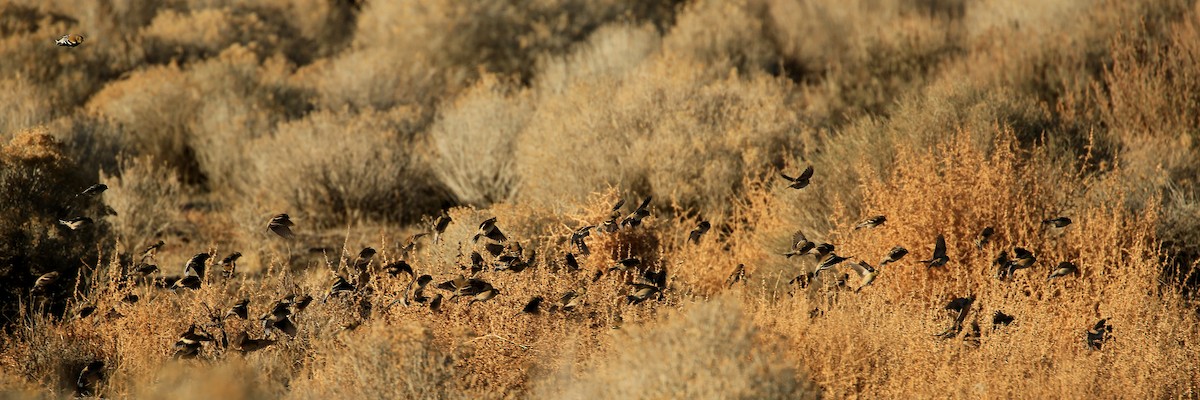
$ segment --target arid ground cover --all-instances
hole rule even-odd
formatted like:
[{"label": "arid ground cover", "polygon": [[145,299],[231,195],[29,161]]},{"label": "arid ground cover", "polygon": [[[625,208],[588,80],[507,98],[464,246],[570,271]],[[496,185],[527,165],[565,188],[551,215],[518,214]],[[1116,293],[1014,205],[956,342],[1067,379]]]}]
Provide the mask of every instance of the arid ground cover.
[{"label": "arid ground cover", "polygon": [[113,1],[8,0],[0,6],[0,398],[434,398],[1200,398],[1200,106],[1200,6],[1184,0],[783,0],[691,1],[213,0]]}]

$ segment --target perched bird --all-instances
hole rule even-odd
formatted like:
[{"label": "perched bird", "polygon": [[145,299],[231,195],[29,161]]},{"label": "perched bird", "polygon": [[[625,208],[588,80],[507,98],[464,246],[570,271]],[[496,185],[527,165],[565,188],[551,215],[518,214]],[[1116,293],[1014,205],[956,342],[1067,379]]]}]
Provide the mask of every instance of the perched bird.
[{"label": "perched bird", "polygon": [[231,278],[236,272],[236,261],[243,255],[239,252],[234,252],[223,259],[220,264],[222,267],[222,276],[226,278]]},{"label": "perched bird", "polygon": [[907,249],[901,246],[895,246],[890,250],[885,257],[880,263],[881,267],[889,263],[896,262],[901,259],[909,253]]},{"label": "perched bird", "polygon": [[156,253],[158,249],[159,249],[166,244],[163,240],[158,240],[157,242],[148,246],[143,250],[142,255],[143,260],[147,258],[153,257]]},{"label": "perched bird", "polygon": [[727,288],[731,288],[735,284],[740,281],[744,280],[746,275],[745,270],[744,264],[739,263],[733,270],[726,280],[726,284]]},{"label": "perched bird", "polygon": [[578,248],[580,254],[585,255],[589,254],[590,251],[586,244],[585,239],[590,236],[590,231],[596,226],[590,225],[578,229],[571,234],[570,243]]},{"label": "perched bird", "polygon": [[1064,228],[1072,223],[1072,220],[1068,217],[1063,216],[1060,217],[1043,220],[1043,224],[1050,225],[1054,228]]},{"label": "perched bird", "polygon": [[404,273],[411,277],[415,276],[412,266],[402,260],[398,260],[400,261],[395,261],[384,266],[385,272],[394,277],[402,273]]},{"label": "perched bird", "polygon": [[698,243],[702,235],[709,231],[711,227],[710,221],[701,221],[696,228],[692,230],[689,234],[689,242],[694,243]]},{"label": "perched bird", "polygon": [[436,244],[440,242],[441,238],[448,226],[452,221],[450,216],[444,212],[434,221],[433,232],[433,243]]},{"label": "perched bird", "polygon": [[1107,318],[1100,320],[1090,329],[1086,332],[1085,339],[1086,343],[1091,350],[1100,350],[1104,342],[1107,341],[1113,329],[1112,326],[1107,324]]},{"label": "perched bird", "polygon": [[36,296],[45,294],[46,291],[57,282],[61,275],[58,271],[52,271],[38,277],[31,290],[31,294]]},{"label": "perched bird", "polygon": [[1078,272],[1077,266],[1073,262],[1065,261],[1058,264],[1058,265],[1051,273],[1048,277],[1047,281],[1051,280],[1055,278],[1064,276]]},{"label": "perched bird", "polygon": [[884,215],[877,215],[868,218],[862,221],[855,225],[854,229],[856,230],[866,228],[872,228],[876,227],[885,223],[887,219]]},{"label": "perched bird", "polygon": [[104,371],[105,363],[101,360],[97,360],[91,362],[83,368],[78,377],[76,383],[76,394],[82,397],[93,396],[95,389],[95,385],[100,381],[104,379]]},{"label": "perched bird", "polygon": [[922,260],[918,262],[926,263],[928,267],[933,267],[944,266],[950,260],[946,253],[946,244],[944,235],[939,234],[936,241],[934,251],[932,257],[927,260]]},{"label": "perched bird", "polygon": [[55,44],[61,47],[76,47],[80,45],[84,40],[84,36],[77,34],[67,34],[69,35],[64,35],[55,41]]},{"label": "perched bird", "polygon": [[269,222],[267,229],[286,239],[293,239],[295,236],[291,229],[291,227],[295,225],[290,219],[287,213],[274,215]]},{"label": "perched bird", "polygon": [[833,253],[829,253],[825,258],[821,259],[817,265],[816,269],[813,273],[818,273],[822,271],[826,270],[848,259],[848,257],[843,257]]},{"label": "perched bird", "polygon": [[67,219],[61,219],[57,222],[62,225],[66,227],[71,230],[76,230],[80,229],[85,226],[89,225],[93,223],[92,219],[88,217],[81,216]]},{"label": "perched bird", "polygon": [[228,318],[231,316],[236,316],[244,320],[248,318],[248,305],[250,300],[247,298],[245,298],[236,303],[226,314],[223,318]]},{"label": "perched bird", "polygon": [[983,228],[978,237],[975,241],[975,244],[979,250],[982,250],[983,248],[993,235],[994,233],[994,228],[990,226]]},{"label": "perched bird", "polygon": [[267,347],[275,343],[275,340],[263,339],[254,339],[250,338],[247,332],[243,331],[233,341],[234,348],[244,353],[256,351]]},{"label": "perched bird", "polygon": [[997,310],[993,315],[992,324],[993,322],[993,329],[998,329],[1002,325],[1006,326],[1011,324],[1015,319],[1014,317]]},{"label": "perched bird", "polygon": [[809,254],[817,244],[806,239],[806,238],[802,231],[798,230],[792,235],[792,237],[789,251],[782,254],[789,258],[798,255]]},{"label": "perched bird", "polygon": [[813,167],[810,165],[798,176],[794,178],[787,175],[781,172],[780,176],[789,182],[789,188],[798,189],[802,189],[808,186],[813,175]]},{"label": "perched bird", "polygon": [[496,216],[482,221],[476,233],[472,238],[472,242],[478,242],[479,238],[484,237],[497,242],[504,242],[508,239],[496,225],[497,220]]},{"label": "perched bird", "polygon": [[630,257],[617,261],[613,266],[608,269],[608,273],[615,270],[626,271],[641,264],[641,260],[636,257]]},{"label": "perched bird", "polygon": [[637,227],[641,224],[643,219],[649,216],[650,212],[648,206],[652,199],[652,196],[647,196],[639,206],[621,222],[621,226]]},{"label": "perched bird", "polygon": [[107,185],[100,183],[91,186],[87,188],[80,193],[75,196],[80,196],[93,197],[98,195],[102,193],[108,189]]},{"label": "perched bird", "polygon": [[522,309],[521,313],[528,314],[538,314],[540,305],[543,301],[543,297],[539,296],[533,296],[526,304]]},{"label": "perched bird", "polygon": [[862,280],[858,288],[855,289],[855,292],[859,292],[865,287],[871,284],[878,275],[878,271],[867,263],[861,260],[858,262],[849,264],[860,276]]},{"label": "perched bird", "polygon": [[570,272],[575,272],[581,269],[580,265],[573,254],[567,252],[565,259],[565,264]]},{"label": "perched bird", "polygon": [[187,276],[195,276],[203,279],[205,275],[208,259],[212,256],[208,253],[199,253],[190,258],[189,261],[185,264],[184,275]]}]

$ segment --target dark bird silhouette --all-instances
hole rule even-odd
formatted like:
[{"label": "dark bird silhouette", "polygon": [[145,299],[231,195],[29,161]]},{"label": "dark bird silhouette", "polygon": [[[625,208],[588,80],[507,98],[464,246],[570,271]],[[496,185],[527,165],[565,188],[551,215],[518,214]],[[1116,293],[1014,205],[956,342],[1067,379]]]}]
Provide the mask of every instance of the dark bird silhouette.
[{"label": "dark bird silhouette", "polygon": [[188,276],[195,276],[203,279],[205,275],[208,259],[212,256],[208,253],[199,253],[190,258],[189,260],[185,265],[183,275]]},{"label": "dark bird silhouette", "polygon": [[323,302],[327,301],[331,297],[337,295],[348,293],[352,293],[356,291],[356,287],[348,281],[341,275],[337,275],[335,278],[333,283]]},{"label": "dark bird silhouette", "polygon": [[496,216],[483,221],[479,226],[477,233],[472,238],[472,242],[477,242],[482,236],[497,242],[503,242],[508,239],[496,225],[497,220]]},{"label": "dark bird silhouette", "polygon": [[993,329],[998,329],[1002,325],[1006,326],[1011,324],[1016,319],[1012,316],[1008,315],[998,310],[993,314],[992,324],[993,322]]},{"label": "dark bird silhouette", "polygon": [[180,358],[193,358],[197,356],[201,347],[203,342],[210,342],[214,339],[207,333],[202,331],[198,332],[195,324],[191,324],[187,331],[181,334],[174,346],[176,350],[173,357]]},{"label": "dark bird silhouette", "polygon": [[711,226],[710,221],[701,221],[696,228],[692,230],[689,234],[689,242],[694,244],[698,243],[703,235],[710,230]]},{"label": "dark bird silhouette", "polygon": [[883,215],[877,215],[868,218],[862,221],[855,225],[854,229],[856,230],[866,228],[874,228],[883,224],[887,221],[886,217]]},{"label": "dark bird silhouette", "polygon": [[439,293],[435,295],[429,303],[429,307],[432,312],[435,313],[439,313],[441,308],[443,299],[443,295]]},{"label": "dark bird silhouette", "polygon": [[402,273],[407,274],[410,278],[415,276],[412,266],[402,260],[398,260],[400,261],[395,261],[384,266],[384,271],[393,277],[397,276]]},{"label": "dark bird silhouette", "polygon": [[269,335],[272,329],[277,329],[290,337],[294,337],[298,332],[298,328],[290,318],[293,313],[292,309],[293,305],[291,295],[275,303],[268,312],[259,317],[264,330],[264,335]]},{"label": "dark bird silhouette", "polygon": [[248,311],[249,299],[245,298],[236,303],[226,314],[223,318],[228,318],[231,316],[236,316],[244,320],[248,318]]},{"label": "dark bird silhouette", "polygon": [[792,237],[789,251],[782,254],[789,258],[798,255],[807,254],[813,250],[816,245],[815,243],[808,240],[806,238],[802,231],[798,230],[792,235]]},{"label": "dark bird silhouette", "polygon": [[488,288],[477,293],[473,295],[471,300],[468,302],[468,306],[477,302],[483,302],[491,299],[500,294],[500,290],[489,285],[488,284]]},{"label": "dark bird silhouette", "polygon": [[452,221],[450,216],[444,212],[434,221],[433,232],[433,243],[436,244],[440,242],[441,238],[448,226]]},{"label": "dark bird silhouette", "polygon": [[60,219],[58,223],[73,231],[78,230],[86,226],[93,224],[93,220],[88,217],[81,216],[67,219]]},{"label": "dark bird silhouette", "polygon": [[76,394],[81,397],[89,397],[95,395],[95,387],[98,382],[104,379],[105,362],[101,360],[97,360],[91,362],[84,367],[77,378],[76,385]]},{"label": "dark bird silhouette", "polygon": [[92,315],[96,311],[97,307],[91,304],[89,304],[81,307],[76,311],[75,315],[75,319],[83,319],[88,317]]},{"label": "dark bird silhouette", "polygon": [[278,214],[273,216],[269,222],[267,229],[273,232],[277,235],[286,239],[293,239],[295,236],[291,229],[291,227],[295,225],[287,214]]},{"label": "dark bird silhouette", "polygon": [[134,269],[134,274],[140,277],[144,277],[152,274],[159,271],[159,269],[157,265],[143,263],[138,265]]},{"label": "dark bird silhouette", "polygon": [[735,284],[740,281],[744,280],[746,275],[745,270],[744,264],[739,263],[733,270],[729,275],[726,280],[726,284],[727,288],[731,288]]},{"label": "dark bird silhouette", "polygon": [[813,175],[813,167],[810,165],[798,176],[794,178],[787,175],[781,172],[780,176],[789,182],[788,187],[794,189],[802,189],[806,187],[810,184],[810,180]]},{"label": "dark bird silhouette", "polygon": [[534,296],[528,301],[522,309],[521,313],[528,314],[538,314],[540,311],[540,306],[543,301],[543,297],[539,296]]},{"label": "dark bird silhouette", "polygon": [[650,215],[648,207],[652,199],[652,196],[647,196],[639,206],[621,222],[620,226],[636,227],[641,225],[642,220]]},{"label": "dark bird silhouette", "polygon": [[1051,272],[1047,279],[1047,281],[1051,280],[1055,278],[1077,273],[1078,269],[1074,263],[1067,261],[1059,263],[1057,267]]},{"label": "dark bird silhouette", "polygon": [[107,185],[100,183],[91,186],[87,188],[80,193],[75,196],[94,197],[104,192],[108,189]]},{"label": "dark bird silhouette", "polygon": [[585,226],[573,232],[570,238],[570,243],[577,248],[582,255],[588,255],[590,251],[586,244],[585,239],[590,236],[590,231],[596,226],[592,225]]},{"label": "dark bird silhouette", "polygon": [[947,250],[944,235],[939,234],[936,241],[934,251],[932,257],[927,260],[922,260],[918,262],[926,263],[928,267],[935,267],[944,266],[950,260],[946,253]]},{"label": "dark bird silhouette", "polygon": [[1099,320],[1090,330],[1086,331],[1085,340],[1090,350],[1100,350],[1104,342],[1108,340],[1113,330],[1112,326],[1107,324],[1107,318]]},{"label": "dark bird silhouette", "polygon": [[1062,216],[1060,217],[1043,220],[1043,224],[1049,225],[1055,228],[1064,228],[1072,223],[1072,220],[1068,217]]},{"label": "dark bird silhouette", "polygon": [[1014,258],[1009,261],[1005,275],[1007,277],[1012,277],[1017,270],[1028,268],[1032,266],[1037,260],[1033,253],[1021,247],[1016,247],[1013,252]]},{"label": "dark bird silhouette", "polygon": [[486,252],[488,252],[491,256],[495,257],[499,257],[500,255],[504,253],[507,248],[506,246],[498,243],[487,243],[484,247]]},{"label": "dark bird silhouette", "polygon": [[937,336],[945,339],[955,337],[961,332],[965,319],[974,300],[973,296],[965,297],[952,299],[945,308],[955,314],[953,322],[951,326]]},{"label": "dark bird silhouette", "polygon": [[641,264],[641,260],[636,257],[630,257],[617,261],[613,266],[608,269],[608,273],[615,270],[626,271]]},{"label": "dark bird silhouette", "polygon": [[994,234],[994,227],[988,226],[983,229],[975,241],[975,244],[980,251],[986,244]]},{"label": "dark bird silhouette", "polygon": [[626,296],[627,304],[635,305],[645,301],[654,295],[660,293],[661,289],[655,285],[650,285],[639,283],[631,283],[634,287],[630,294]]},{"label": "dark bird silhouette", "polygon": [[827,243],[823,243],[818,245],[814,248],[812,252],[816,260],[819,261],[825,259],[828,255],[833,253],[836,249],[834,245]]},{"label": "dark bird silhouette", "polygon": [[183,288],[195,290],[200,288],[202,284],[202,281],[200,277],[195,275],[187,275],[175,281],[170,287],[173,290],[183,289]]},{"label": "dark bird silhouette", "polygon": [[573,254],[567,252],[565,259],[565,264],[569,272],[576,272],[581,268],[578,262]]},{"label": "dark bird silhouette", "polygon": [[896,262],[901,259],[909,253],[907,249],[901,246],[896,246],[889,250],[885,257],[880,263],[881,267],[889,263]]}]

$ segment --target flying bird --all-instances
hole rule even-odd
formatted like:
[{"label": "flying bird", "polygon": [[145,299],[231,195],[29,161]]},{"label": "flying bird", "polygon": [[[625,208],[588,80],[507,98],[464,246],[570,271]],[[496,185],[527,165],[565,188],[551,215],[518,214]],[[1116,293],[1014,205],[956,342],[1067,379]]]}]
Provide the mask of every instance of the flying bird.
[{"label": "flying bird", "polygon": [[222,276],[226,278],[231,278],[236,272],[236,261],[243,255],[239,252],[234,252],[223,259],[220,264],[222,267]]},{"label": "flying bird", "polygon": [[638,227],[642,222],[642,220],[650,215],[648,207],[652,199],[652,196],[647,196],[643,201],[631,214],[621,221],[621,226]]},{"label": "flying bird", "polygon": [[626,297],[628,304],[633,305],[639,304],[654,295],[661,292],[661,289],[655,285],[649,285],[637,283],[632,283],[634,290],[628,295]]},{"label": "flying bird", "polygon": [[829,269],[838,264],[850,258],[847,257],[843,257],[833,253],[829,253],[826,257],[820,260],[814,273],[818,273],[825,270]]},{"label": "flying bird", "polygon": [[570,253],[567,253],[565,259],[565,264],[570,272],[575,272],[581,269],[580,265],[574,255]]},{"label": "flying bird", "polygon": [[798,255],[809,254],[817,244],[806,239],[805,236],[801,230],[797,230],[792,236],[790,247],[789,251],[782,254],[788,258]]},{"label": "flying bird", "polygon": [[84,36],[77,34],[68,34],[64,35],[55,41],[55,44],[61,47],[76,47],[80,45],[84,40]]},{"label": "flying bird", "polygon": [[238,302],[225,314],[224,318],[228,318],[232,316],[236,316],[244,320],[248,318],[248,306],[250,301],[247,297]]},{"label": "flying bird", "polygon": [[543,296],[533,296],[525,305],[522,309],[521,313],[528,314],[538,314],[540,305],[543,301]]},{"label": "flying bird", "polygon": [[868,218],[862,221],[855,225],[854,229],[856,230],[866,228],[873,228],[883,224],[887,221],[886,217],[883,215],[877,215]]},{"label": "flying bird", "polygon": [[1069,275],[1077,272],[1078,270],[1077,266],[1073,262],[1065,261],[1058,264],[1058,265],[1051,273],[1046,280],[1048,281],[1058,277]]},{"label": "flying bird", "polygon": [[440,242],[441,238],[448,226],[452,221],[450,216],[444,212],[434,221],[433,234],[433,243],[436,244]]},{"label": "flying bird", "polygon": [[1010,324],[1015,321],[1015,317],[1006,314],[998,310],[993,314],[993,329],[998,329],[1002,325],[1006,326]]},{"label": "flying bird", "polygon": [[1043,224],[1050,225],[1054,228],[1064,228],[1072,223],[1072,220],[1068,217],[1062,216],[1060,217],[1043,220]]},{"label": "flying bird", "polygon": [[608,269],[608,273],[615,270],[626,271],[641,264],[641,260],[636,257],[630,257],[617,261],[613,266]]},{"label": "flying bird", "polygon": [[813,175],[813,167],[810,165],[798,176],[794,178],[787,175],[781,172],[780,176],[789,182],[789,188],[796,189],[802,189],[808,186]]},{"label": "flying bird", "polygon": [[92,219],[88,217],[81,216],[67,219],[61,219],[57,222],[62,225],[73,231],[78,230],[85,226],[89,225],[93,223]]},{"label": "flying bird", "polygon": [[287,213],[283,214],[278,214],[272,217],[268,225],[267,229],[286,239],[293,239],[295,236],[290,227],[295,225],[290,219]]},{"label": "flying bird", "polygon": [[861,283],[858,288],[855,289],[855,293],[861,291],[863,288],[872,284],[875,279],[878,275],[878,271],[870,265],[864,261],[858,261],[860,262],[848,264],[861,276]]},{"label": "flying bird", "polygon": [[589,254],[590,251],[585,242],[585,239],[590,236],[590,230],[596,226],[590,225],[578,229],[571,234],[570,243],[578,248],[580,254],[585,255]]},{"label": "flying bird", "polygon": [[395,261],[384,266],[385,272],[394,277],[402,273],[407,274],[410,278],[415,276],[412,266],[405,261],[399,260],[400,261]]},{"label": "flying bird", "polygon": [[1037,260],[1033,253],[1021,247],[1016,247],[1013,252],[1014,258],[1010,260],[1007,266],[1006,277],[1011,277],[1017,270],[1031,267]]},{"label": "flying bird", "polygon": [[1107,341],[1113,329],[1112,326],[1107,324],[1107,318],[1100,320],[1090,329],[1086,332],[1085,339],[1086,343],[1091,350],[1100,350],[1104,342]]},{"label": "flying bird", "polygon": [[142,255],[143,261],[147,258],[152,258],[161,247],[165,245],[165,242],[162,240],[158,240],[157,242],[148,246],[143,250]]},{"label": "flying bird", "polygon": [[497,220],[496,216],[483,221],[479,226],[477,233],[473,236],[472,241],[477,243],[480,237],[485,237],[497,242],[503,242],[508,239],[496,225]]},{"label": "flying bird", "polygon": [[918,262],[926,263],[928,267],[935,267],[944,266],[950,260],[946,253],[946,244],[944,235],[939,234],[936,240],[934,251],[932,257],[927,260],[922,260]]},{"label": "flying bird", "polygon": [[701,221],[696,228],[692,230],[689,234],[689,242],[694,243],[699,243],[700,239],[704,234],[710,230],[711,226],[710,221]]},{"label": "flying bird", "polygon": [[889,250],[884,259],[880,263],[881,267],[889,263],[896,262],[901,259],[909,253],[907,249],[901,246],[896,246]]},{"label": "flying bird", "polygon": [[977,238],[974,242],[978,249],[982,250],[983,248],[993,235],[994,233],[994,227],[988,226],[982,230]]},{"label": "flying bird", "polygon": [[190,258],[189,261],[185,264],[185,268],[183,274],[186,276],[195,276],[203,279],[205,275],[208,259],[212,256],[208,253],[199,253]]}]

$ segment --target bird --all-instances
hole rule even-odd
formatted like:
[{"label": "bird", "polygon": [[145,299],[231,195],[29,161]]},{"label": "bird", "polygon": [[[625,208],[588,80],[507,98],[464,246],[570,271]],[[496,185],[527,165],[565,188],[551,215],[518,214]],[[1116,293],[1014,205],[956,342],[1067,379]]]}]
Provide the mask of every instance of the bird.
[{"label": "bird", "polygon": [[377,254],[376,250],[371,247],[364,247],[360,252],[357,258],[353,261],[352,266],[356,271],[361,271],[368,267],[373,257]]},{"label": "bird", "polygon": [[313,299],[311,295],[306,294],[291,302],[291,306],[294,313],[298,313],[302,311],[310,304]]},{"label": "bird", "polygon": [[790,247],[789,251],[782,254],[788,258],[798,255],[808,254],[817,245],[813,242],[807,240],[805,236],[801,230],[797,230],[792,236]]},{"label": "bird", "polygon": [[201,287],[202,282],[200,277],[195,275],[187,275],[177,280],[169,287],[173,290],[177,290],[182,288],[193,289],[193,290],[198,289]]},{"label": "bird", "polygon": [[443,298],[443,295],[439,293],[429,302],[429,307],[432,312],[436,313],[440,312],[441,307]]},{"label": "bird", "polygon": [[800,274],[788,281],[788,285],[796,284],[800,289],[806,288],[811,281],[815,274],[814,272],[807,272]]},{"label": "bird", "polygon": [[422,237],[429,233],[422,232],[411,235],[407,240],[406,244],[400,248],[401,255],[402,253],[402,258],[405,257],[416,249],[417,241]]},{"label": "bird", "polygon": [[574,255],[568,252],[565,257],[565,264],[570,272],[575,272],[581,269],[580,265]]},{"label": "bird", "polygon": [[901,246],[896,246],[889,250],[884,259],[880,263],[881,267],[889,263],[896,262],[901,259],[909,253],[907,249]]},{"label": "bird", "polygon": [[[419,277],[414,280],[416,287],[412,292],[412,300],[423,304],[429,300],[429,297],[424,295],[424,290],[428,283],[432,281],[433,277],[427,274]],[[401,300],[406,306],[408,305],[407,298],[407,292],[406,297]]]},{"label": "bird", "polygon": [[144,261],[147,258],[152,258],[159,249],[166,244],[163,240],[158,240],[157,242],[146,247],[142,252],[142,257]]},{"label": "bird", "polygon": [[1054,218],[1048,219],[1042,221],[1043,224],[1050,225],[1054,228],[1064,228],[1072,223],[1072,221],[1069,217],[1063,216]]},{"label": "bird", "polygon": [[329,291],[323,300],[323,302],[327,301],[329,297],[345,293],[351,293],[355,291],[356,287],[348,281],[342,275],[337,275],[334,280],[334,282]]},{"label": "bird", "polygon": [[641,264],[641,260],[636,257],[630,257],[618,261],[611,267],[607,270],[610,272],[615,270],[626,271]]},{"label": "bird", "polygon": [[1109,337],[1113,329],[1111,325],[1107,324],[1107,318],[1101,319],[1090,329],[1086,332],[1085,339],[1086,343],[1091,350],[1100,350],[1102,345]]},{"label": "bird", "polygon": [[590,236],[590,231],[596,226],[590,225],[579,228],[572,233],[570,239],[570,243],[578,248],[580,254],[585,255],[589,254],[590,251],[586,244],[585,239]]},{"label": "bird", "polygon": [[993,261],[993,266],[998,267],[997,277],[1001,280],[1005,280],[1009,275],[1009,265],[1010,259],[1007,251],[1001,251]]},{"label": "bird", "polygon": [[94,396],[95,386],[99,381],[104,379],[104,372],[105,362],[101,360],[95,360],[86,365],[82,370],[79,375],[76,382],[76,394],[82,397]]},{"label": "bird", "polygon": [[862,221],[855,225],[854,229],[856,230],[866,228],[872,228],[876,227],[885,223],[887,219],[884,215],[877,215],[868,218]]},{"label": "bird", "polygon": [[1007,277],[1012,277],[1016,270],[1028,268],[1034,264],[1037,260],[1033,253],[1021,247],[1016,247],[1013,251],[1014,258],[1009,261],[1005,275]]},{"label": "bird", "polygon": [[133,273],[141,277],[147,276],[159,271],[158,265],[148,264],[142,263],[135,266]]},{"label": "bird", "polygon": [[621,214],[620,210],[625,203],[625,199],[620,199],[611,207],[610,211],[609,218],[603,222],[600,229],[605,233],[612,233],[618,230],[621,226],[617,219],[620,218]]},{"label": "bird", "polygon": [[980,233],[978,237],[974,242],[978,249],[981,251],[994,233],[994,228],[991,226],[986,226]]},{"label": "bird", "polygon": [[234,252],[223,259],[220,264],[222,267],[222,276],[226,278],[230,278],[235,274],[236,270],[236,261],[243,255],[239,252]]},{"label": "bird", "polygon": [[1016,319],[1012,316],[1008,315],[998,310],[993,314],[993,329],[998,329],[1002,325],[1006,326],[1011,324]]},{"label": "bird", "polygon": [[941,333],[936,336],[940,337],[944,339],[956,336],[962,329],[963,324],[970,307],[974,301],[974,297],[969,296],[952,299],[945,308],[955,314],[954,320],[951,326]]},{"label": "bird", "polygon": [[873,283],[879,272],[865,261],[860,260],[856,263],[851,263],[849,264],[860,276],[862,280],[858,288],[855,289],[855,292],[859,292],[865,287]]},{"label": "bird", "polygon": [[384,266],[384,271],[390,275],[394,277],[402,273],[407,274],[410,278],[415,276],[412,266],[403,260],[398,260],[400,261],[395,261]]},{"label": "bird", "polygon": [[276,302],[269,311],[259,317],[262,323],[264,334],[269,334],[272,328],[280,330],[290,337],[294,337],[298,332],[298,328],[290,318],[293,313],[291,308],[293,304],[290,296]]},{"label": "bird", "polygon": [[236,316],[244,320],[248,318],[248,305],[250,300],[248,298],[244,298],[236,303],[226,314],[223,318],[228,318],[231,316]]},{"label": "bird", "polygon": [[926,263],[928,267],[933,267],[944,266],[950,260],[946,253],[946,244],[944,235],[939,234],[936,241],[934,251],[932,257],[927,260],[922,260],[918,262]]},{"label": "bird", "polygon": [[293,239],[295,236],[290,227],[295,226],[288,215],[289,214],[284,213],[282,214],[278,214],[272,217],[268,224],[267,230],[274,232],[277,235],[286,239]]},{"label": "bird", "polygon": [[195,324],[191,324],[187,330],[180,334],[180,336],[176,344],[177,346],[181,343],[186,345],[195,344],[199,344],[203,342],[209,342],[213,341],[213,337],[206,332],[202,331],[197,332],[197,327]]},{"label": "bird", "polygon": [[267,347],[275,343],[275,340],[265,339],[254,339],[250,338],[247,332],[243,331],[233,340],[234,348],[244,353],[247,353],[259,350]]},{"label": "bird", "polygon": [[80,193],[75,196],[80,196],[93,197],[98,195],[102,193],[108,189],[108,186],[102,183],[97,183],[87,188]]},{"label": "bird", "polygon": [[488,288],[477,293],[476,293],[468,303],[468,305],[489,300],[500,294],[500,290],[489,285],[488,284]]},{"label": "bird", "polygon": [[477,242],[482,236],[497,242],[505,242],[507,238],[496,224],[498,218],[492,217],[480,223],[477,233],[472,238],[472,242]]},{"label": "bird", "polygon": [[68,34],[64,35],[55,41],[55,44],[61,47],[76,47],[80,45],[84,40],[84,36],[77,34]]},{"label": "bird", "polygon": [[484,247],[485,251],[494,257],[498,257],[505,252],[507,248],[505,245],[497,243],[487,243]]},{"label": "bird", "polygon": [[815,259],[819,261],[827,257],[827,256],[835,251],[835,246],[831,244],[827,243],[821,243],[823,244],[816,245],[812,251]]},{"label": "bird", "polygon": [[441,238],[448,226],[452,221],[451,217],[444,212],[438,216],[433,225],[433,243],[437,244],[440,242]]},{"label": "bird", "polygon": [[52,271],[38,277],[31,290],[31,295],[40,295],[45,294],[46,291],[57,282],[61,275],[58,271]]},{"label": "bird", "polygon": [[566,312],[571,312],[581,305],[582,301],[582,295],[585,291],[582,288],[578,293],[575,291],[569,291],[563,294],[556,305],[559,310]]},{"label": "bird", "polygon": [[744,264],[739,263],[733,270],[726,280],[726,284],[727,288],[731,288],[735,284],[740,281],[744,280],[746,275],[745,270]]},{"label": "bird", "polygon": [[810,165],[798,176],[794,178],[787,175],[781,172],[780,174],[785,180],[789,181],[789,188],[796,189],[802,189],[808,186],[813,175],[813,167]]},{"label": "bird", "polygon": [[89,304],[81,307],[76,311],[75,315],[75,319],[82,319],[86,318],[91,315],[96,311],[97,307],[91,304]]},{"label": "bird", "polygon": [[527,314],[536,314],[540,313],[539,308],[543,300],[543,296],[534,296],[528,301],[522,309],[520,313]]},{"label": "bird", "polygon": [[1064,276],[1075,273],[1079,270],[1074,263],[1067,261],[1063,262],[1059,263],[1057,267],[1051,272],[1047,279],[1049,281],[1055,278]]},{"label": "bird", "polygon": [[652,200],[652,196],[647,196],[639,206],[621,222],[621,226],[637,227],[641,224],[643,219],[649,216],[650,212],[648,208],[649,204]]},{"label": "bird", "polygon": [[66,219],[61,219],[57,222],[62,225],[73,231],[78,230],[85,226],[92,224],[94,222],[91,218],[83,216]]},{"label": "bird", "polygon": [[701,221],[696,228],[692,230],[689,234],[689,242],[694,243],[699,243],[701,236],[710,230],[711,226],[710,221]]},{"label": "bird", "polygon": [[205,275],[208,259],[212,256],[208,253],[199,253],[190,258],[189,260],[185,265],[184,276],[195,276],[202,279]]},{"label": "bird", "polygon": [[827,256],[820,260],[818,264],[814,273],[818,273],[825,270],[829,269],[838,264],[848,259],[848,257],[843,257],[833,253],[829,253]]},{"label": "bird", "polygon": [[628,304],[633,305],[639,304],[655,294],[660,293],[661,289],[657,286],[638,283],[630,283],[634,286],[634,290],[628,295],[626,297]]}]

